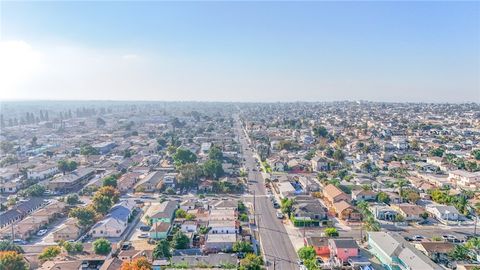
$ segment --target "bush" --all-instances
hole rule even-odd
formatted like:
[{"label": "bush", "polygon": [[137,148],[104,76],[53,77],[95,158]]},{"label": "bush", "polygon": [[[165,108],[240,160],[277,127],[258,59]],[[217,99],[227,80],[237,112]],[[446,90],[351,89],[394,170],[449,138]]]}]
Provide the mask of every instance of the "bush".
[{"label": "bush", "polygon": [[109,254],[111,250],[111,243],[107,240],[103,238],[99,239],[98,239],[93,242],[93,247],[94,251],[96,254],[105,255]]}]

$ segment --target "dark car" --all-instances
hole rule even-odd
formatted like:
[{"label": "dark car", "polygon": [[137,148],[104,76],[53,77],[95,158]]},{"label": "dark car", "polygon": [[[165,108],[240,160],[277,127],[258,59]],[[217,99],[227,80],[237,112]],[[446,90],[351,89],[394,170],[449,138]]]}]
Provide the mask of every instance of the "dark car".
[{"label": "dark car", "polygon": [[138,228],[142,231],[150,231],[151,227],[147,225],[143,225]]}]

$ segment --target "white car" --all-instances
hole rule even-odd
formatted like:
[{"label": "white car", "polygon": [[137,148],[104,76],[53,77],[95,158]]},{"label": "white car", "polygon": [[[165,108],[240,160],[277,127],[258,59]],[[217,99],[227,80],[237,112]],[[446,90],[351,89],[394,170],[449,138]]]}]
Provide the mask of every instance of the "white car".
[{"label": "white car", "polygon": [[42,236],[46,234],[47,230],[45,229],[41,229],[43,230],[39,230],[37,233],[37,236]]},{"label": "white car", "polygon": [[276,211],[276,215],[278,219],[283,219],[284,218],[284,214],[283,213],[278,211],[277,213]]}]

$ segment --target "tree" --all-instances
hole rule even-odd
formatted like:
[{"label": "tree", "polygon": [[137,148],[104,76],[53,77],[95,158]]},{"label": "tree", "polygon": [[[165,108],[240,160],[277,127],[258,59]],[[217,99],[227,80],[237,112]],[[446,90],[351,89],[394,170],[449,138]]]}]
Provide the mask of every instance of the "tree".
[{"label": "tree", "polygon": [[333,227],[329,227],[324,230],[325,235],[329,237],[338,237],[339,235],[339,233],[337,229]]},{"label": "tree", "polygon": [[313,128],[313,132],[315,137],[321,137],[325,138],[328,137],[328,133],[327,129],[323,126],[318,126]]},{"label": "tree", "polygon": [[402,193],[403,187],[405,187],[408,183],[405,179],[401,178],[403,179],[399,179],[393,184],[398,187],[398,194],[401,195]]},{"label": "tree", "polygon": [[130,262],[126,261],[123,262],[121,268],[121,270],[149,270],[153,269],[152,266],[152,265],[149,260],[145,257],[139,257]]},{"label": "tree", "polygon": [[233,251],[235,252],[248,253],[253,252],[253,248],[251,244],[245,241],[239,241],[235,242],[232,248]]},{"label": "tree", "polygon": [[96,254],[105,255],[109,254],[112,248],[111,245],[110,241],[106,240],[108,239],[101,238],[96,240],[93,243],[93,247],[94,251]]},{"label": "tree", "polygon": [[217,160],[209,160],[205,162],[203,166],[203,169],[205,176],[212,178],[217,179],[222,176],[223,176],[224,172],[221,162]]},{"label": "tree", "polygon": [[83,155],[89,156],[92,155],[98,155],[99,153],[99,151],[95,148],[90,145],[85,145],[80,148],[80,154]]},{"label": "tree", "polygon": [[115,188],[111,186],[103,186],[96,192],[95,193],[92,200],[94,210],[99,213],[106,214],[113,205],[118,202],[120,195],[119,191]]},{"label": "tree", "polygon": [[43,195],[46,189],[45,188],[45,187],[38,184],[34,184],[23,191],[22,194],[23,196],[32,197],[39,197]]},{"label": "tree", "polygon": [[203,173],[202,169],[198,164],[194,163],[190,163],[179,166],[178,170],[180,174],[179,177],[179,184],[183,186],[197,186],[200,179]]},{"label": "tree", "polygon": [[439,147],[440,148],[435,148],[430,151],[430,155],[432,156],[441,157],[444,155],[445,151],[444,149]]},{"label": "tree", "polygon": [[293,210],[294,199],[285,198],[281,200],[281,211],[286,214],[290,217],[291,214]]},{"label": "tree", "polygon": [[261,270],[263,264],[263,260],[261,256],[258,256],[252,253],[248,253],[240,262],[240,270]]},{"label": "tree", "polygon": [[110,186],[116,188],[117,186],[117,180],[115,176],[111,175],[109,176],[104,178],[102,184],[104,186]]},{"label": "tree", "polygon": [[78,195],[76,194],[69,194],[68,196],[67,194],[66,200],[67,204],[72,205],[74,205],[80,203],[80,200]]},{"label": "tree", "polygon": [[463,245],[456,245],[455,247],[448,255],[452,260],[456,260],[457,261],[462,260],[466,260],[470,258],[470,253],[468,248]]},{"label": "tree", "polygon": [[0,254],[0,269],[11,270],[27,270],[28,266],[23,256],[15,251],[1,251]]},{"label": "tree", "polygon": [[209,159],[221,161],[223,160],[223,154],[221,148],[217,146],[212,146],[209,151],[208,156]]},{"label": "tree", "polygon": [[480,149],[476,149],[471,152],[471,153],[473,157],[477,160],[480,160]]},{"label": "tree", "polygon": [[189,247],[190,239],[185,234],[180,231],[177,231],[174,235],[172,239],[171,244],[174,249],[186,249]]},{"label": "tree", "polygon": [[172,256],[170,250],[170,243],[166,240],[163,239],[158,242],[153,251],[153,255],[155,259],[168,258],[169,258]]},{"label": "tree", "polygon": [[83,248],[83,244],[79,242],[74,242],[74,243],[66,241],[64,242],[62,242],[61,245],[69,254],[78,253],[82,252],[84,247]]},{"label": "tree", "polygon": [[391,200],[388,194],[384,192],[383,193],[382,191],[377,194],[377,202],[383,203],[387,203],[386,204],[390,203],[390,199]]},{"label": "tree", "polygon": [[195,154],[189,150],[188,149],[180,148],[181,147],[177,148],[175,153],[173,156],[174,161],[176,166],[178,166],[189,163],[193,163],[197,161],[197,158]]},{"label": "tree", "polygon": [[424,212],[420,214],[420,217],[425,220],[427,220],[429,216],[428,212]]},{"label": "tree", "polygon": [[175,213],[175,217],[178,218],[185,218],[187,214],[187,212],[183,209],[180,208],[176,210]]},{"label": "tree", "polygon": [[43,261],[47,261],[52,259],[58,256],[61,252],[61,248],[58,246],[53,246],[45,248],[39,256],[38,258]]},{"label": "tree", "polygon": [[297,253],[298,253],[299,258],[302,260],[311,260],[316,258],[316,254],[315,249],[311,246],[307,246],[299,249]]},{"label": "tree", "polygon": [[333,154],[333,158],[338,161],[343,161],[345,157],[345,155],[342,150],[338,149],[336,149]]},{"label": "tree", "polygon": [[1,242],[0,240],[0,251],[14,251],[18,253],[23,253],[23,249],[19,246],[15,244],[11,241],[6,240],[2,240]]},{"label": "tree", "polygon": [[74,171],[77,167],[77,163],[74,161],[59,160],[57,164],[58,169],[64,174],[67,172]]},{"label": "tree", "polygon": [[89,207],[79,207],[75,208],[70,211],[69,216],[72,217],[77,218],[78,222],[79,225],[84,228],[88,227],[94,224],[95,223],[95,219],[96,213],[92,207],[88,206]]}]

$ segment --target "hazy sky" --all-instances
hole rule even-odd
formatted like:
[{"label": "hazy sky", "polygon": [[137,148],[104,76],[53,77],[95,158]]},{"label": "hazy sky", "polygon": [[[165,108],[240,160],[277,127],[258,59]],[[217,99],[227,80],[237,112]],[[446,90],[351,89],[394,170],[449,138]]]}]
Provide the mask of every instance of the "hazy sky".
[{"label": "hazy sky", "polygon": [[0,4],[0,99],[95,99],[128,100],[303,101],[355,100],[360,99],[390,101],[480,102],[480,4],[476,2],[267,2],[176,2],[2,2]]}]

